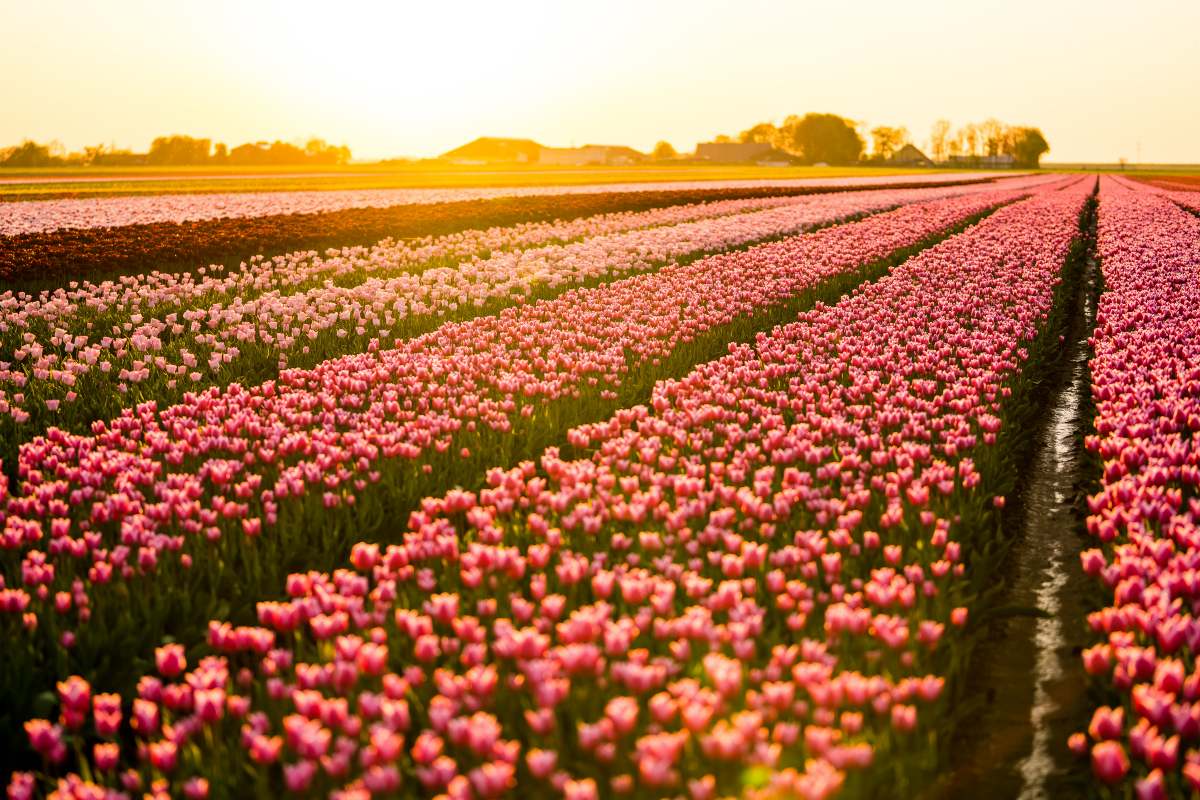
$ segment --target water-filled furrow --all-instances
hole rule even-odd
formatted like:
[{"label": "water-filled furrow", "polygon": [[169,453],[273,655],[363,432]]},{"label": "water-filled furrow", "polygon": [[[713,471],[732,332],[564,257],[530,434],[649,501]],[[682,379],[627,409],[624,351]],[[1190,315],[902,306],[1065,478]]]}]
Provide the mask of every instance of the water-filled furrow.
[{"label": "water-filled furrow", "polygon": [[932,794],[937,797],[957,797],[969,792],[978,800],[1019,798],[1026,800],[1072,796],[1079,778],[1078,762],[1065,746],[1069,734],[1086,724],[1085,683],[1079,652],[1086,644],[1086,579],[1078,564],[1085,540],[1079,511],[1087,467],[1082,441],[1090,382],[1088,338],[1094,326],[1096,289],[1099,273],[1092,250],[1094,223],[1086,233],[1089,251],[1064,335],[1058,371],[1046,382],[1045,412],[1020,481],[1017,501],[1003,523],[1013,542],[1000,577],[1003,586],[981,617],[987,628],[974,656],[975,672],[969,692],[971,705],[955,746],[950,773]]}]

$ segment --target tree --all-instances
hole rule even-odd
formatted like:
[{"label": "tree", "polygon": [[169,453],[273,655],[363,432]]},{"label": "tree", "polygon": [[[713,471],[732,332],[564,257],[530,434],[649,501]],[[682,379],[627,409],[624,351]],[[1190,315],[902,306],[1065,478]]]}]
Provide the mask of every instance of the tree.
[{"label": "tree", "polygon": [[85,146],[83,152],[83,162],[87,165],[91,165],[101,163],[108,152],[108,148],[103,143],[95,146]]},{"label": "tree", "polygon": [[331,146],[324,139],[312,138],[306,144],[304,148],[305,160],[312,163],[337,165],[347,163],[350,159],[350,149],[344,146]]},{"label": "tree", "polygon": [[949,154],[948,149],[948,139],[950,134],[951,124],[948,120],[942,119],[938,119],[933,125],[930,136],[930,154],[933,161],[938,162],[946,161]]},{"label": "tree", "polygon": [[807,163],[850,164],[858,161],[864,149],[864,142],[852,122],[834,114],[820,114],[810,113],[801,118],[793,116],[788,117],[781,128],[780,142],[786,150],[800,156]]},{"label": "tree", "polygon": [[147,163],[155,165],[195,165],[208,163],[211,140],[182,135],[162,136],[153,140],[147,158]]},{"label": "tree", "polygon": [[1005,152],[1008,136],[1008,127],[993,118],[989,118],[978,126],[982,146],[984,151],[984,155],[993,157]]},{"label": "tree", "polygon": [[652,158],[659,160],[667,160],[677,158],[678,154],[675,148],[668,142],[664,140],[657,143],[652,150]]},{"label": "tree", "polygon": [[1011,130],[1011,148],[1010,153],[1014,157],[1016,165],[1025,168],[1037,168],[1040,164],[1040,158],[1044,153],[1049,152],[1050,148],[1041,131],[1035,127],[1019,127]]},{"label": "tree", "polygon": [[723,134],[714,137],[714,143],[731,143],[734,141],[730,136]]},{"label": "tree", "polygon": [[277,140],[272,142],[262,141],[239,145],[228,152],[228,163],[236,165],[285,165],[318,164],[338,165],[347,163],[351,157],[351,150],[345,146],[330,146],[323,140],[313,138],[309,140],[303,148],[293,144]]},{"label": "tree", "polygon": [[972,157],[978,157],[980,154],[979,149],[980,139],[979,130],[977,126],[973,124],[967,124],[961,131],[960,136],[963,142],[963,154]]},{"label": "tree", "polygon": [[763,123],[759,123],[740,133],[738,137],[739,141],[745,143],[764,143],[776,147],[780,138],[780,131],[774,124],[767,122]]},{"label": "tree", "polygon": [[20,145],[6,150],[0,163],[6,167],[31,167],[52,166],[62,161],[53,151],[53,145],[40,144],[30,140],[25,140]]},{"label": "tree", "polygon": [[873,157],[879,160],[888,160],[902,147],[910,141],[907,129],[902,127],[878,126],[871,130]]}]

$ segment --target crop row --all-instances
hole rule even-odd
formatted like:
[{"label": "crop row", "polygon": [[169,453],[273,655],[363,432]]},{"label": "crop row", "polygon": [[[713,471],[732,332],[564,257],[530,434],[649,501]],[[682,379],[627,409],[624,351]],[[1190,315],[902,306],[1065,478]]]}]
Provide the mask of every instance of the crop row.
[{"label": "crop row", "polygon": [[[85,731],[102,739],[83,761],[87,777],[134,792],[156,779],[192,795],[346,788],[349,797],[398,790],[490,798],[521,784],[522,795],[588,798],[610,793],[686,793],[697,799],[746,789],[752,795],[830,796],[884,751],[878,770],[899,780],[932,749],[933,735],[919,721],[944,710],[944,681],[963,665],[939,642],[965,621],[971,581],[964,561],[994,502],[979,482],[1003,458],[995,446],[1010,395],[1022,396],[1020,370],[1043,337],[1088,188],[1080,184],[1007,207],[832,306],[822,306],[676,381],[658,384],[651,403],[571,431],[572,461],[549,449],[539,463],[492,471],[479,494],[458,490],[423,502],[396,545],[357,544],[349,558],[354,569],[292,575],[286,600],[259,604],[259,626],[209,625],[209,647],[220,653],[188,668],[183,647],[164,646],[131,707],[75,678],[59,686],[61,721],[33,720],[27,726],[32,744],[52,763]],[[753,264],[689,295],[701,306],[721,286],[758,306],[772,304],[798,263],[777,264],[790,245],[820,241],[813,261],[833,260],[835,235],[908,215],[919,221],[961,199],[900,211],[737,255],[713,257],[705,274]],[[673,339],[683,311],[652,311],[664,271],[559,299],[617,293],[649,329]],[[398,383],[361,374],[339,385],[343,415],[389,393]],[[599,337],[582,338],[584,374],[621,374]],[[121,746],[122,717],[130,721],[139,746]],[[66,797],[82,791],[81,777],[61,784]],[[635,335],[620,344],[655,354]],[[12,780],[18,792],[35,779],[22,773]],[[535,395],[572,390],[543,383]]]},{"label": "crop row", "polygon": [[192,307],[199,301],[252,297],[270,290],[286,291],[327,278],[337,281],[348,275],[383,269],[413,271],[428,262],[484,257],[493,252],[567,242],[578,238],[698,220],[803,202],[805,196],[775,196],[674,205],[638,211],[620,211],[547,222],[527,222],[487,228],[473,228],[442,235],[400,239],[387,238],[369,247],[345,247],[320,254],[310,251],[255,257],[232,268],[218,264],[182,272],[162,272],[58,288],[35,297],[24,293],[7,293],[2,300],[14,316],[6,321],[13,327],[27,329],[39,323],[71,325],[71,320],[83,310],[127,316],[136,313],[155,313],[159,307]]},{"label": "crop row", "polygon": [[1093,340],[1092,395],[1096,407],[1095,432],[1085,442],[1103,466],[1099,489],[1089,499],[1087,529],[1099,542],[1081,555],[1082,568],[1102,586],[1108,604],[1088,616],[1097,643],[1083,652],[1083,663],[1113,705],[1098,705],[1087,732],[1072,736],[1071,748],[1089,756],[1099,782],[1136,788],[1138,798],[1186,797],[1200,790],[1200,676],[1195,659],[1200,652],[1200,434],[1200,219],[1147,188],[1103,179],[1097,240],[1104,281]]},{"label": "crop row", "polygon": [[[647,209],[677,204],[740,198],[798,195],[877,188],[917,188],[941,182],[915,180],[840,186],[807,186],[747,185],[736,188],[714,188],[708,183],[690,188],[618,190],[614,187],[591,187],[588,193],[542,194],[323,211],[316,213],[272,214],[268,205],[257,216],[135,223],[105,228],[93,227],[0,235],[0,281],[14,289],[38,290],[55,288],[73,280],[92,280],[156,270],[191,269],[206,263],[236,263],[260,254],[370,244],[382,239],[444,234],[472,227],[508,225],[527,221],[565,219],[608,212]],[[9,214],[27,203],[0,203],[0,210]],[[971,182],[952,178],[951,183]]]},{"label": "crop row", "polygon": [[1109,182],[1114,186],[1137,192],[1152,194],[1169,199],[1185,209],[1194,213],[1200,213],[1200,192],[1190,189],[1186,184],[1173,181],[1163,181],[1144,179],[1130,179],[1110,175]]},{"label": "crop row", "polygon": [[278,191],[184,194],[28,201],[0,205],[0,235],[39,233],[65,229],[110,228],[141,224],[194,222],[206,220],[317,213],[445,203],[513,197],[535,197],[650,192],[683,192],[708,189],[736,191],[769,189],[777,193],[792,188],[821,191],[875,187],[941,185],[978,182],[981,178],[975,173],[923,175],[895,175],[867,178],[855,177],[812,180],[682,181],[638,183],[496,187],[422,188]]},{"label": "crop row", "polygon": [[[306,252],[250,265],[233,276],[87,287],[26,304],[10,297],[0,329],[0,416],[13,449],[0,453],[11,460],[16,445],[53,424],[76,432],[141,400],[175,401],[187,391],[236,382],[258,384],[290,366],[308,366],[330,357],[367,348],[371,342],[398,342],[444,322],[559,293],[567,288],[650,270],[666,263],[802,232],[812,227],[921,200],[964,193],[964,188],[831,194],[773,201],[733,201],[708,207],[683,207],[603,219],[520,227],[507,236],[493,231],[472,232],[412,245],[392,242],[320,258]],[[547,238],[576,238],[589,230],[596,233],[581,240],[538,245]],[[522,248],[490,253],[490,246],[506,242]]]}]

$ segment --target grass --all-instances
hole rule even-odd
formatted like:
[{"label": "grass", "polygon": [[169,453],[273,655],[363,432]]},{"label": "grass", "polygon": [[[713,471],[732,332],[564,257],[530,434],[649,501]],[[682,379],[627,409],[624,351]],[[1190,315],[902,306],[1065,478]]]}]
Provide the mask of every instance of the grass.
[{"label": "grass", "polygon": [[[99,197],[182,193],[205,193],[308,190],[549,186],[670,181],[769,180],[888,176],[892,175],[960,172],[964,170],[920,170],[880,167],[764,167],[745,165],[655,164],[618,167],[559,167],[512,165],[469,166],[440,163],[419,162],[406,164],[363,164],[307,169],[300,167],[97,167],[0,169],[0,201],[82,197]],[[29,182],[7,182],[22,177]]]}]

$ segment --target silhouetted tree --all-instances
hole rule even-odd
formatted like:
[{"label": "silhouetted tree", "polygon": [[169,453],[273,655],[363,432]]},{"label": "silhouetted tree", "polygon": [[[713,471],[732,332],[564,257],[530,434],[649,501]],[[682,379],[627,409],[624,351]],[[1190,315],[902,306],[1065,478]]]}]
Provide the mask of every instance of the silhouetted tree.
[{"label": "silhouetted tree", "polygon": [[793,116],[787,118],[781,128],[780,142],[785,149],[799,156],[807,163],[851,164],[858,161],[864,149],[864,142],[852,122],[834,114],[822,114],[810,113],[801,118]]},{"label": "silhouetted tree", "polygon": [[1048,143],[1039,129],[1035,127],[1019,127],[1012,130],[1010,147],[1017,166],[1028,168],[1036,168],[1040,166],[1040,157],[1050,150]]},{"label": "silhouetted tree", "polygon": [[315,164],[335,165],[347,163],[351,157],[351,151],[346,146],[330,146],[324,140],[310,139],[303,148],[278,140],[272,142],[262,141],[240,145],[228,152],[228,163],[236,165],[292,165]]},{"label": "silhouetted tree", "polygon": [[155,165],[200,165],[208,162],[211,143],[210,139],[179,135],[157,137],[152,143],[147,158],[147,163]]},{"label": "silhouetted tree", "polygon": [[981,123],[978,127],[982,148],[986,156],[996,156],[1005,152],[1007,136],[1007,126],[992,117]]},{"label": "silhouetted tree", "polygon": [[660,160],[664,160],[676,158],[678,154],[675,148],[668,142],[664,140],[657,143],[654,147],[651,154],[653,158]]},{"label": "silhouetted tree", "polygon": [[873,157],[880,160],[886,160],[890,158],[902,147],[909,142],[909,134],[906,128],[902,127],[878,126],[871,130]]},{"label": "silhouetted tree", "polygon": [[945,161],[949,155],[948,150],[948,141],[952,124],[947,120],[943,119],[938,119],[933,125],[930,136],[930,155],[933,161],[938,162]]},{"label": "silhouetted tree", "polygon": [[776,147],[780,141],[780,131],[774,124],[767,122],[759,123],[739,134],[738,139],[744,143],[764,143]]},{"label": "silhouetted tree", "polygon": [[54,151],[53,144],[42,144],[29,140],[24,140],[20,145],[10,148],[0,153],[0,165],[7,167],[34,167],[51,166],[61,163],[62,159]]}]

